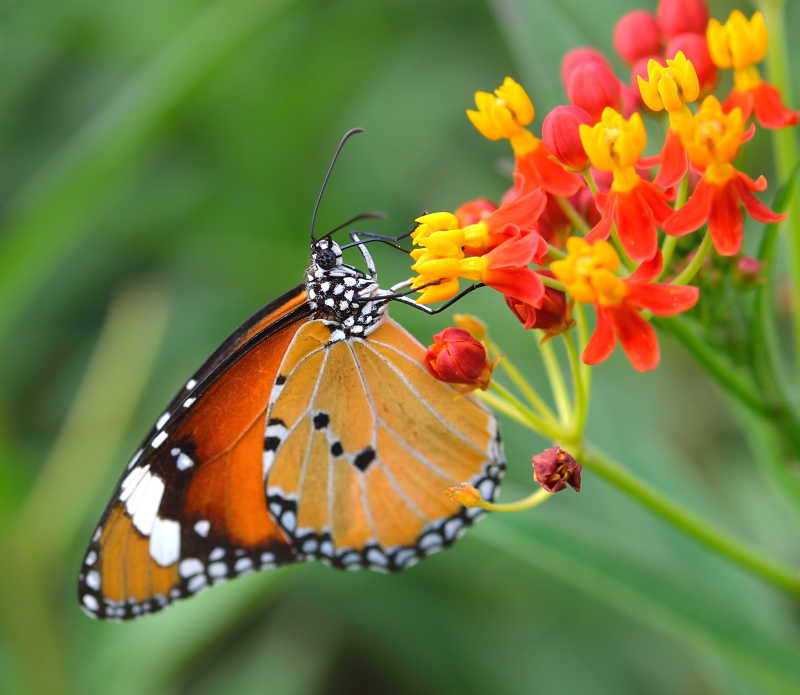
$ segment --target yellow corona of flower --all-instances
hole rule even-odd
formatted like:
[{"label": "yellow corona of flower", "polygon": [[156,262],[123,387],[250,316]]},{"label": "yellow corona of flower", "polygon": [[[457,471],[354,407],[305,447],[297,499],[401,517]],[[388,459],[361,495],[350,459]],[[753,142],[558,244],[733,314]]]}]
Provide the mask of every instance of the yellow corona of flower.
[{"label": "yellow corona of flower", "polygon": [[627,121],[618,111],[606,106],[599,122],[593,126],[581,124],[579,130],[582,145],[593,166],[600,170],[614,173],[614,186],[616,190],[624,191],[634,188],[640,179],[633,168],[647,144],[646,131],[640,115],[635,112]]},{"label": "yellow corona of flower", "polygon": [[682,51],[678,51],[673,59],[668,59],[666,68],[652,58],[647,65],[648,77],[647,81],[640,76],[637,78],[641,96],[646,106],[653,111],[679,112],[683,110],[685,103],[695,101],[699,95],[699,82],[694,66],[685,56]]},{"label": "yellow corona of flower", "polygon": [[555,261],[550,266],[553,273],[565,286],[569,294],[577,301],[587,303],[597,303],[605,307],[618,306],[627,295],[629,290],[625,282],[614,273],[620,267],[620,260],[615,250],[608,242],[598,241],[591,245],[580,237],[570,237],[567,241],[567,258]]},{"label": "yellow corona of flower", "polygon": [[523,88],[510,77],[506,77],[502,85],[495,90],[493,94],[481,91],[475,92],[475,99],[477,110],[467,110],[467,115],[472,123],[480,133],[490,140],[498,140],[504,138],[513,138],[521,133],[533,120],[535,112],[532,102]]},{"label": "yellow corona of flower", "polygon": [[743,70],[762,61],[765,57],[768,41],[768,35],[763,16],[760,12],[755,12],[749,22],[741,11],[734,10],[724,25],[712,18],[709,22],[706,33],[709,52],[712,60],[719,68],[733,68],[737,70]]},{"label": "yellow corona of flower", "polygon": [[679,131],[682,143],[692,163],[699,168],[706,170],[706,178],[711,181],[725,182],[732,177],[735,171],[730,163],[736,156],[744,135],[744,123],[740,108],[735,108],[726,114],[717,98],[709,95],[703,101],[701,107],[692,119],[688,119],[682,123]]}]

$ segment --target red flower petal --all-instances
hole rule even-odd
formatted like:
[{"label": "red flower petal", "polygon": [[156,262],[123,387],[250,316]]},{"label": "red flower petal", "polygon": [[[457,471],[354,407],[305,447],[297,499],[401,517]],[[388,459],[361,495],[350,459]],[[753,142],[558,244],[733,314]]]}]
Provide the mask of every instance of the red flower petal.
[{"label": "red flower petal", "polygon": [[701,178],[687,202],[664,223],[663,228],[666,233],[675,236],[682,236],[697,229],[705,223],[709,216],[714,194],[714,187]]},{"label": "red flower petal", "polygon": [[656,228],[652,213],[644,198],[638,194],[639,186],[628,192],[615,194],[615,220],[620,241],[625,251],[633,260],[640,262],[652,258],[658,248],[658,240]]},{"label": "red flower petal", "polygon": [[797,124],[799,113],[788,108],[782,103],[780,91],[769,83],[763,81],[754,89],[754,102],[756,118],[759,124],[767,128],[778,129]]},{"label": "red flower petal", "polygon": [[652,258],[642,263],[627,280],[628,283],[640,284],[650,282],[658,277],[662,271],[663,259],[659,249]]},{"label": "red flower petal", "polygon": [[755,197],[750,190],[762,191],[766,185],[766,181],[763,176],[754,181],[740,172],[737,172],[736,185],[739,196],[745,208],[750,216],[761,222],[770,223],[780,221],[784,219],[787,215],[774,212]]},{"label": "red flower petal", "polygon": [[611,231],[611,226],[613,219],[613,213],[608,210],[600,220],[585,237],[586,241],[591,244],[599,240],[607,240]]},{"label": "red flower petal", "polygon": [[667,203],[668,199],[667,193],[663,192],[658,186],[649,181],[642,179],[635,189],[635,191],[645,203],[650,210],[657,223],[661,226],[674,212],[673,207]]},{"label": "red flower petal", "polygon": [[523,191],[528,191],[540,187],[550,193],[564,197],[569,197],[578,191],[583,183],[583,179],[577,174],[565,170],[562,165],[553,158],[541,142],[535,149],[523,156],[517,158],[515,172],[520,174],[523,178]]},{"label": "red flower petal", "polygon": [[737,181],[735,177],[717,189],[713,195],[711,207],[708,219],[708,226],[715,249],[721,256],[732,256],[738,254],[741,249],[743,237],[743,220],[740,208]]},{"label": "red flower petal", "polygon": [[609,311],[617,334],[624,350],[631,363],[637,371],[647,371],[655,368],[659,361],[659,348],[655,332],[651,325],[639,315],[637,311],[623,304]]},{"label": "red flower petal", "polygon": [[634,306],[648,309],[658,316],[669,316],[686,311],[694,306],[700,296],[698,288],[691,286],[676,286],[665,284],[641,284],[639,285],[629,285],[631,290],[625,301]]},{"label": "red flower petal", "polygon": [[687,156],[678,133],[669,128],[659,159],[660,167],[654,182],[658,187],[667,188],[676,184],[685,176],[688,169],[688,163]]},{"label": "red flower petal", "polygon": [[742,112],[743,121],[747,121],[752,113],[755,99],[754,94],[752,90],[741,90],[733,88],[723,104],[723,110],[727,113],[737,106]]},{"label": "red flower petal", "polygon": [[597,316],[597,320],[594,332],[591,337],[583,353],[582,358],[583,362],[587,364],[596,364],[602,362],[610,356],[613,351],[616,344],[616,338],[612,321],[607,310],[598,305],[595,305]]},{"label": "red flower petal", "polygon": [[[536,232],[523,232],[517,231],[515,235],[509,238],[485,255],[489,269],[498,269],[514,268],[527,265],[532,262],[539,263],[547,253],[548,247],[543,238]],[[508,225],[507,229],[515,226]]]},{"label": "red flower petal", "polygon": [[528,193],[517,197],[510,202],[503,204],[486,218],[487,223],[493,231],[498,230],[508,224],[514,224],[524,228],[534,225],[544,210],[547,202],[547,195],[540,189],[536,189]]},{"label": "red flower petal", "polygon": [[485,284],[506,295],[514,298],[522,302],[536,306],[540,303],[544,295],[544,286],[538,274],[526,267],[517,267],[513,268],[489,268],[483,275],[482,279]]}]

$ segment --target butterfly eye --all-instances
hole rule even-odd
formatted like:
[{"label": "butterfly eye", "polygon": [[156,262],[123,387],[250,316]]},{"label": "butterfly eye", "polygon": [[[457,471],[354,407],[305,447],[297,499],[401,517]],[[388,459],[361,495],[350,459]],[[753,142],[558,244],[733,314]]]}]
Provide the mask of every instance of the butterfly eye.
[{"label": "butterfly eye", "polygon": [[316,253],[316,259],[317,265],[326,270],[334,267],[337,263],[338,258],[332,249],[322,249]]}]

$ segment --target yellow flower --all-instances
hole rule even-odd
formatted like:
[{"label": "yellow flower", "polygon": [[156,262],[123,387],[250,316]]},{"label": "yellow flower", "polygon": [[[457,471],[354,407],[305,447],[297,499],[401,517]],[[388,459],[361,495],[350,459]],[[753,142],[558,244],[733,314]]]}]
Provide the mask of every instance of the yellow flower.
[{"label": "yellow flower", "polygon": [[726,114],[722,109],[720,102],[713,96],[708,96],[703,101],[700,108],[693,118],[682,121],[679,128],[680,137],[689,158],[696,167],[706,170],[706,178],[720,182],[728,180],[735,171],[730,163],[736,156],[744,134],[744,122],[741,110],[736,107]]},{"label": "yellow flower", "polygon": [[706,35],[711,59],[720,68],[733,68],[737,70],[742,70],[760,62],[764,59],[768,43],[768,35],[763,16],[760,12],[755,12],[749,22],[741,11],[735,9],[723,25],[714,19],[709,20]]},{"label": "yellow flower", "polygon": [[638,77],[640,93],[645,104],[651,111],[658,111],[664,109],[669,112],[681,111],[685,103],[695,101],[699,95],[699,82],[694,66],[685,56],[682,51],[678,51],[673,59],[667,59],[667,67],[663,66],[653,59],[648,62],[648,80]]},{"label": "yellow flower", "polygon": [[612,171],[621,167],[632,167],[638,160],[646,145],[646,131],[640,115],[636,112],[626,121],[622,115],[609,106],[603,110],[600,122],[593,126],[582,124],[578,127],[582,144],[592,164],[601,171]]},{"label": "yellow flower", "polygon": [[567,241],[567,258],[553,262],[550,267],[555,276],[564,284],[569,294],[577,301],[587,303],[599,303],[602,307],[618,306],[629,292],[627,285],[614,273],[620,266],[620,259],[613,247],[605,241],[598,241],[591,245],[580,237],[570,237]]},{"label": "yellow flower", "polygon": [[498,140],[504,138],[515,138],[534,118],[534,108],[530,99],[523,88],[510,77],[506,77],[502,85],[492,94],[481,91],[475,92],[475,99],[477,110],[467,110],[467,115],[472,123],[480,133],[490,140]]}]

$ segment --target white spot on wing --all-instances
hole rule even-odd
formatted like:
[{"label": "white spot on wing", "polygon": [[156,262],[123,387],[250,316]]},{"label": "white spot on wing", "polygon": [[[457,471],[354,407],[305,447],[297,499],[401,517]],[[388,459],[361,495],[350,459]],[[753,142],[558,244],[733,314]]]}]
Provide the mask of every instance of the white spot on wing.
[{"label": "white spot on wing", "polygon": [[149,470],[149,466],[137,467],[130,471],[122,483],[119,498],[120,502],[125,502],[131,495],[145,474]]},{"label": "white spot on wing", "polygon": [[190,379],[185,385],[187,390],[191,390],[194,389],[198,382],[194,379]]},{"label": "white spot on wing", "polygon": [[186,399],[183,403],[183,407],[186,408],[190,408],[194,403],[197,399],[195,397],[191,397]]},{"label": "white spot on wing", "polygon": [[87,566],[91,566],[95,563],[97,558],[97,554],[96,552],[92,550],[87,555],[85,559],[85,563]]},{"label": "white spot on wing", "polygon": [[159,417],[156,423],[156,429],[161,430],[170,418],[170,413],[166,412]]},{"label": "white spot on wing", "polygon": [[192,459],[184,453],[180,453],[177,458],[176,465],[179,470],[185,470],[192,467],[194,463]]},{"label": "white spot on wing", "polygon": [[97,611],[99,608],[99,604],[96,598],[89,594],[83,594],[82,601],[85,607],[92,611]]},{"label": "white spot on wing", "polygon": [[208,570],[208,574],[212,579],[216,579],[221,578],[227,576],[228,570],[227,564],[224,562],[216,562],[209,565]]},{"label": "white spot on wing", "polygon": [[166,431],[161,431],[152,439],[151,444],[151,448],[157,448],[166,440],[168,436]]},{"label": "white spot on wing", "polygon": [[99,572],[93,570],[88,573],[86,577],[86,585],[95,591],[99,591],[101,584],[101,578]]},{"label": "white spot on wing", "polygon": [[164,567],[171,565],[178,560],[180,553],[180,525],[177,521],[156,517],[150,536],[149,549],[151,557],[160,565]]},{"label": "white spot on wing", "polygon": [[242,573],[250,571],[253,567],[253,563],[251,557],[240,557],[236,562],[234,566],[234,570],[238,573]]},{"label": "white spot on wing", "polygon": [[225,549],[221,547],[216,547],[210,552],[209,556],[209,560],[214,561],[221,559],[225,556]]},{"label": "white spot on wing", "polygon": [[187,558],[179,563],[179,573],[181,577],[185,578],[193,576],[203,571],[203,565],[199,559],[195,558]]},{"label": "white spot on wing", "polygon": [[[149,535],[152,529],[165,487],[164,483],[159,476],[150,474],[146,483],[139,484],[143,489],[142,495],[138,500],[133,517],[133,524],[139,531],[145,535]],[[136,488],[138,493],[139,487]]]},{"label": "white spot on wing", "polygon": [[207,537],[210,529],[210,522],[206,519],[197,521],[194,525],[194,529],[197,534],[203,537]]}]

